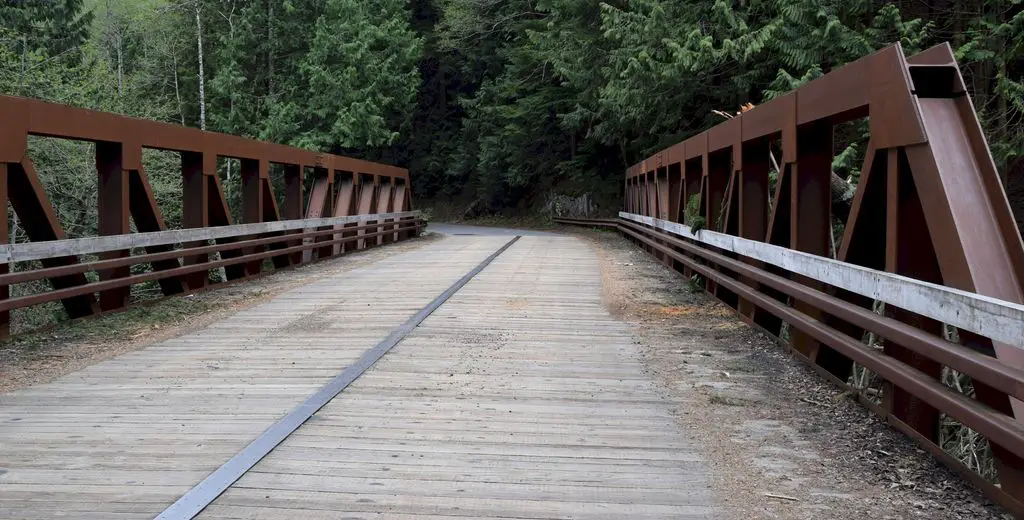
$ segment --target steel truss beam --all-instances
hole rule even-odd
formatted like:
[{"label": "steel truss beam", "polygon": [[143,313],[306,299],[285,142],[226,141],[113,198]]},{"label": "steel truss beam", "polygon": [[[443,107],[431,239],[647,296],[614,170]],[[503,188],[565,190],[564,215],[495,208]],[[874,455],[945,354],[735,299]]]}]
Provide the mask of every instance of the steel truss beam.
[{"label": "steel truss beam", "polygon": [[[181,157],[183,227],[188,229],[225,227],[233,224],[216,163],[221,158],[237,160],[241,170],[242,222],[252,224],[377,213],[377,198],[382,200],[380,213],[395,207],[400,212],[410,209],[407,170],[392,166],[178,126],[16,97],[0,96],[0,197],[11,204],[33,245],[67,238],[28,155],[29,135],[94,142],[98,193],[98,233],[118,240],[136,231],[143,235],[167,229],[142,163],[143,148],[178,152]],[[101,261],[88,264],[98,269],[100,283],[89,283],[84,270],[75,267],[81,251],[69,250],[39,257],[54,293],[58,294],[70,318],[75,318],[124,309],[131,302],[130,281],[157,280],[164,295],[201,290],[214,283],[208,269],[223,268],[228,281],[262,274],[266,257],[276,270],[362,248],[372,235],[374,245],[412,236],[419,228],[418,217],[405,215],[385,220],[390,226],[360,226],[360,220],[308,229],[294,226],[252,235],[217,233],[215,249],[203,237],[182,245],[185,254],[175,253],[171,244],[145,243],[145,254],[132,257],[128,248],[101,251]],[[10,310],[19,306],[1,302],[10,298],[10,263],[18,260],[15,254],[0,265],[0,279],[7,279],[0,292],[0,338],[9,334]],[[369,177],[380,192],[369,189],[372,204],[355,207],[356,189],[352,179]],[[272,164],[283,172],[283,204],[279,207],[271,176]],[[313,233],[341,225],[354,226],[364,238],[349,241],[350,233]],[[303,175],[308,168],[315,172],[308,204],[304,206]],[[131,274],[132,258],[144,260],[152,272],[140,277]],[[11,249],[5,210],[0,242],[6,251]],[[335,194],[335,175],[348,179]],[[32,295],[33,301],[47,301],[44,295]],[[305,247],[305,241],[317,241],[318,247]],[[281,240],[264,240],[277,235]]]},{"label": "steel truss beam", "polygon": [[[907,59],[898,43],[834,71],[802,87],[655,154],[626,170],[624,207],[628,213],[685,224],[686,205],[696,193],[699,206],[688,213],[701,216],[709,230],[903,276],[1017,304],[1024,302],[1024,247],[951,47],[942,44]],[[698,273],[705,277],[707,290],[737,311],[746,320],[777,336],[788,326],[790,346],[831,377],[847,382],[855,362],[864,365],[841,342],[859,343],[869,323],[814,299],[795,297],[795,290],[824,294],[870,313],[877,297],[840,288],[829,279],[816,279],[696,240],[666,237],[662,232],[642,232],[631,224],[615,224],[645,249],[687,274]],[[830,184],[834,126],[862,118],[869,120],[870,140],[850,214],[837,214],[831,206]],[[908,381],[887,378],[883,403],[885,413],[931,447],[938,446],[941,415],[948,412]],[[935,384],[950,359],[909,345],[907,336],[884,336],[884,358]],[[1001,486],[999,499],[1024,496],[1024,451],[1008,447],[1009,437],[990,436]],[[1024,405],[1017,394],[983,377],[974,379],[975,397],[968,400],[1021,426],[1024,422]],[[1024,370],[1024,350],[975,331],[960,329],[960,350],[986,356],[1007,369]],[[928,337],[943,338],[943,322],[891,304],[872,323],[901,323]],[[773,150],[782,151],[773,194],[768,192]],[[842,339],[822,334],[819,326],[842,334]],[[842,228],[842,236],[833,236],[834,226]],[[1019,501],[1012,500],[1016,512],[1022,514]]]}]

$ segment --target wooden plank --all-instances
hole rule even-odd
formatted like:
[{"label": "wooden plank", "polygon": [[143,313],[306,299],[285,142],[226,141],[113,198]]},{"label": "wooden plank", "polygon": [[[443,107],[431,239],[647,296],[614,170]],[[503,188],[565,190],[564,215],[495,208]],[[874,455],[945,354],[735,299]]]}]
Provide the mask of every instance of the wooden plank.
[{"label": "wooden plank", "polygon": [[[203,512],[202,518],[273,519],[364,518],[565,518],[598,519],[709,518],[717,515],[704,462],[680,430],[670,408],[644,370],[629,327],[604,310],[597,260],[591,249],[577,239],[550,235],[524,237],[455,295],[343,393],[331,401]],[[152,518],[319,387],[505,241],[507,236],[451,237],[421,249],[304,286],[200,330],[97,364],[55,381],[0,396],[0,468],[0,518]]]},{"label": "wooden plank", "polygon": [[[436,240],[418,250],[390,257],[351,271],[340,272],[294,289],[204,328],[92,366],[49,383],[0,395],[0,466],[7,472],[0,476],[0,511],[12,511],[11,517],[104,517],[152,518],[302,400],[501,245],[507,237]],[[141,503],[139,508],[125,511],[118,503]]]},{"label": "wooden plank", "polygon": [[514,500],[391,495],[380,493],[353,494],[267,489],[230,489],[199,518],[219,518],[220,507],[245,508],[246,518],[259,518],[264,520],[306,518],[310,511],[330,511],[337,515],[342,512],[378,514],[385,518],[395,514],[456,515],[466,518],[531,518],[550,519],[571,518],[581,520],[607,520],[702,519],[714,518],[716,509],[706,505],[664,505],[593,502]]},{"label": "wooden plank", "polygon": [[425,517],[453,515],[464,518],[708,518],[716,513],[708,490],[709,476],[699,455],[680,431],[664,400],[645,373],[629,327],[610,316],[603,306],[597,259],[586,245],[571,237],[524,237],[432,315],[385,358],[319,412],[202,513],[199,518],[319,518],[320,513]]}]

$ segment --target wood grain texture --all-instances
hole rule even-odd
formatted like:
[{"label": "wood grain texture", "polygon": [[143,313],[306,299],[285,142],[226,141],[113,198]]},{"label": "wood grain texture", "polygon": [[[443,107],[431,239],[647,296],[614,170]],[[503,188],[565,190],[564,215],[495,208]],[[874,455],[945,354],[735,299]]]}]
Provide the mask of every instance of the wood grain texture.
[{"label": "wood grain texture", "polygon": [[[716,513],[707,470],[644,370],[629,327],[610,316],[601,302],[601,279],[596,255],[584,242],[568,236],[524,236],[420,325],[414,332],[281,444],[203,512],[199,518],[266,519],[408,518],[413,519],[519,518],[714,518]],[[0,396],[0,520],[64,517],[86,519],[152,518],[505,242],[508,236],[453,236],[419,249],[306,285],[205,328],[93,366],[51,382]]]},{"label": "wood grain texture", "polygon": [[669,407],[645,374],[629,328],[609,315],[602,304],[600,271],[594,252],[577,238],[527,235],[506,251],[369,371],[313,417],[203,512],[200,518],[238,519],[341,518],[713,518],[716,512],[705,466],[670,414]]},{"label": "wood grain texture", "polygon": [[272,300],[204,328],[92,366],[50,382],[0,396],[0,518],[50,518],[61,515],[78,518],[151,518],[272,424],[508,240],[499,236],[474,240],[444,240],[288,291]]}]

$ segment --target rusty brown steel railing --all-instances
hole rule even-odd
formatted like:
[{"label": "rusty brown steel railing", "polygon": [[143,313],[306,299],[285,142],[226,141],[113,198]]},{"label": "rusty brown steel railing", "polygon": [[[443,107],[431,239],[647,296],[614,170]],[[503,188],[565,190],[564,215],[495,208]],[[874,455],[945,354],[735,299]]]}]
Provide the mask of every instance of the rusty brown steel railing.
[{"label": "rusty brown steel railing", "polygon": [[[781,339],[829,379],[857,393],[861,402],[929,449],[934,456],[956,470],[1020,518],[1024,518],[1024,305],[1024,247],[964,82],[949,45],[941,45],[907,58],[898,44],[833,71],[780,98],[757,107],[643,160],[626,171],[624,210],[616,220],[558,219],[565,223],[613,227],[684,275],[701,275],[706,290],[737,311],[744,320]],[[833,210],[830,186],[834,126],[867,117],[870,138],[854,197],[845,220]],[[940,448],[940,424],[947,416],[983,435],[992,447],[999,484],[986,480]],[[856,364],[884,379],[879,403],[851,383]],[[961,394],[941,382],[943,366],[972,377],[974,395]],[[774,190],[770,192],[771,150],[780,143],[782,159]],[[864,344],[867,332],[882,338],[882,350]],[[833,222],[842,222],[842,236],[833,236]],[[686,212],[686,202],[692,199],[700,206]]]},{"label": "rusty brown steel railing", "polygon": [[[125,309],[130,303],[131,285],[158,280],[163,295],[190,293],[214,286],[209,270],[222,268],[228,282],[260,275],[269,266],[279,269],[415,236],[424,224],[418,212],[411,211],[409,171],[388,165],[184,127],[16,97],[0,96],[0,195],[6,208],[9,201],[30,242],[9,245],[8,211],[0,214],[0,338],[9,334],[11,310],[59,300],[71,319]],[[29,135],[95,142],[98,190],[98,237],[68,239],[41,183],[28,150]],[[141,161],[144,147],[181,154],[183,229],[167,230]],[[243,224],[234,224],[218,173],[218,158],[238,159],[240,166]],[[10,286],[46,279],[53,290],[11,297]],[[281,165],[285,189],[279,209],[270,178],[270,164]],[[307,197],[303,187],[305,169],[312,169],[312,185]],[[131,268],[147,264],[152,270],[132,275]],[[99,281],[89,281],[88,272],[95,272]],[[98,261],[81,255],[98,255]]]}]

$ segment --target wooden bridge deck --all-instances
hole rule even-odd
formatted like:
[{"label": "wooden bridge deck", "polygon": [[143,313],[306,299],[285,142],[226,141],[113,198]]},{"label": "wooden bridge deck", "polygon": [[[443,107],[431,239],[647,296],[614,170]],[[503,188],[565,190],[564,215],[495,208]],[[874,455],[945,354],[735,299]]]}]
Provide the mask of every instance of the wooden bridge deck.
[{"label": "wooden bridge deck", "polygon": [[[203,510],[199,518],[265,519],[376,518],[710,518],[716,515],[705,469],[642,368],[629,327],[608,315],[601,301],[601,280],[597,257],[585,243],[572,237],[524,236],[487,266],[351,385],[307,421]],[[300,288],[202,329],[95,365],[54,382],[0,395],[0,518],[154,518],[174,502],[505,243],[510,236],[454,236]]]}]

